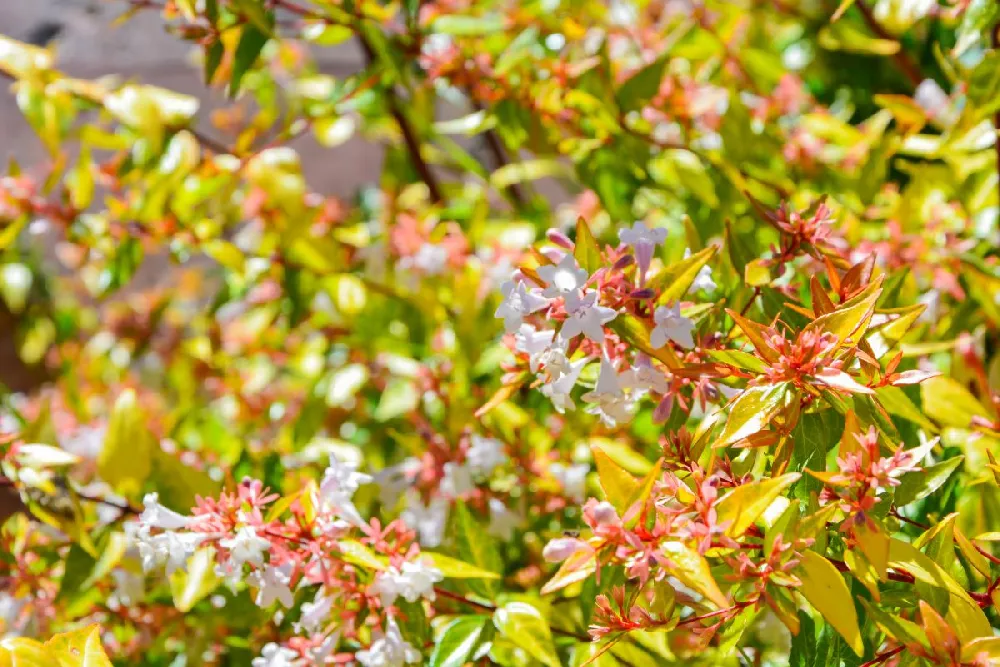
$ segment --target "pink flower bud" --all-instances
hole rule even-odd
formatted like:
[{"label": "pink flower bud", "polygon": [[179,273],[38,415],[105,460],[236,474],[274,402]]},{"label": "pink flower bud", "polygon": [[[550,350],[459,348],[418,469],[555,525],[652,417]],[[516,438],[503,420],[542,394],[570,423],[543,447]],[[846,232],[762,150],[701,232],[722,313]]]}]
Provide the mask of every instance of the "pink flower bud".
[{"label": "pink flower bud", "polygon": [[557,229],[550,229],[545,233],[548,240],[557,245],[566,249],[571,250],[574,248],[574,244],[564,233]]},{"label": "pink flower bud", "polygon": [[592,516],[597,526],[604,526],[617,523],[619,519],[617,512],[613,506],[608,501],[601,501],[594,506],[592,510]]},{"label": "pink flower bud", "polygon": [[579,539],[567,537],[562,537],[551,540],[545,547],[543,551],[543,556],[547,562],[559,562],[568,558],[587,545]]}]

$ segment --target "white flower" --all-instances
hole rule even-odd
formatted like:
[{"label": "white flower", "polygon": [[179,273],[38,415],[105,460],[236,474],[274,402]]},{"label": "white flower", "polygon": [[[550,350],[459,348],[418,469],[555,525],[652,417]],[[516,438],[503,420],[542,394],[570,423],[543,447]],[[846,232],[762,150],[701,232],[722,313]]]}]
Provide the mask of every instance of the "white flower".
[{"label": "white flower", "polygon": [[186,527],[192,522],[192,517],[182,515],[159,504],[157,493],[147,493],[143,499],[144,509],[139,518],[140,522],[151,527],[169,530],[178,530]]},{"label": "white flower", "polygon": [[471,444],[466,453],[466,464],[472,473],[488,477],[499,467],[506,463],[508,459],[502,442],[494,438],[487,438],[474,433],[470,438]]},{"label": "white flower", "polygon": [[617,371],[608,358],[603,357],[597,384],[594,390],[583,395],[583,400],[594,404],[587,408],[587,412],[598,415],[607,426],[613,427],[620,423],[628,421],[632,416],[635,400],[624,392],[620,382]]},{"label": "white flower", "polygon": [[420,247],[414,255],[410,258],[406,258],[399,264],[404,268],[415,267],[429,275],[436,275],[442,273],[446,267],[448,258],[448,254],[446,248],[425,241]]},{"label": "white flower", "polygon": [[146,573],[165,564],[168,576],[179,569],[184,569],[189,558],[205,538],[204,534],[196,533],[179,533],[172,531],[167,531],[157,535],[152,535],[149,526],[138,523],[131,523],[126,525],[126,536],[138,549],[143,569]]},{"label": "white flower", "polygon": [[525,316],[547,307],[550,301],[539,294],[534,290],[529,290],[522,281],[507,281],[501,287],[501,292],[505,298],[495,312],[495,317],[504,319],[506,333],[515,333],[521,325]]},{"label": "white flower", "polygon": [[539,331],[534,327],[528,324],[522,324],[515,334],[515,350],[527,354],[529,358],[529,367],[532,373],[537,372],[540,366],[544,361],[544,356],[549,350],[552,344],[555,332],[551,330],[543,330]]},{"label": "white flower", "polygon": [[638,354],[635,365],[620,375],[623,386],[635,393],[644,393],[648,391],[653,391],[660,394],[668,393],[670,386],[669,378],[661,371],[653,367],[647,355]]},{"label": "white flower", "polygon": [[[712,270],[708,265],[703,265],[699,271],[691,285],[691,289],[696,290],[703,290],[710,291],[715,290],[717,286],[713,279]],[[687,258],[691,256],[691,250],[686,248],[684,257]]]},{"label": "white flower", "polygon": [[123,568],[117,568],[111,571],[111,575],[115,583],[115,589],[112,594],[115,605],[119,607],[123,606],[126,607],[131,606],[142,600],[145,593],[145,578],[139,574]]},{"label": "white flower", "polygon": [[270,549],[271,545],[270,541],[257,535],[256,530],[250,526],[243,526],[238,529],[235,536],[219,541],[220,546],[229,550],[230,561],[233,567],[238,569],[246,563],[259,567],[263,566],[264,553]]},{"label": "white flower", "polygon": [[564,494],[570,499],[582,502],[586,493],[586,477],[590,469],[589,465],[580,463],[574,464],[567,466],[561,463],[554,463],[549,466],[549,471],[562,486]]},{"label": "white flower", "polygon": [[575,406],[570,395],[578,380],[580,373],[589,360],[585,357],[573,362],[569,362],[562,353],[562,361],[555,364],[549,364],[546,368],[548,375],[547,382],[540,389],[541,393],[549,398],[558,412],[563,414],[567,409],[572,410]]},{"label": "white flower", "polygon": [[320,589],[312,602],[302,603],[300,619],[296,631],[299,632],[303,630],[312,633],[318,631],[324,624],[330,616],[334,600],[332,597],[325,596]]},{"label": "white flower", "polygon": [[658,349],[664,346],[668,339],[686,348],[692,348],[695,344],[692,333],[695,325],[692,320],[681,315],[679,302],[675,302],[673,307],[661,306],[656,309],[654,313],[655,326],[650,335],[650,342],[654,349]]},{"label": "white flower", "polygon": [[508,509],[506,505],[498,498],[491,498],[489,501],[489,508],[490,512],[488,532],[491,535],[499,538],[505,542],[510,541],[515,530],[523,525],[523,518],[517,513]]},{"label": "white flower", "polygon": [[385,468],[374,475],[373,481],[378,486],[380,502],[386,506],[393,506],[405,490],[411,486],[421,467],[420,461],[413,456],[396,465]]},{"label": "white flower", "polygon": [[[582,333],[591,340],[601,345],[604,341],[604,334],[603,325],[616,318],[617,312],[613,309],[597,305],[597,292],[589,289],[574,305],[569,317],[564,323],[560,333],[560,339],[567,341]],[[569,302],[566,306],[569,310]]]},{"label": "white flower", "polygon": [[413,488],[407,492],[406,499],[407,507],[402,513],[402,519],[409,527],[417,531],[419,541],[422,546],[431,548],[439,546],[443,539],[448,512],[448,500],[441,496],[435,496],[426,506],[422,503],[419,494]]},{"label": "white flower", "polygon": [[294,600],[290,585],[292,571],[293,567],[291,563],[286,563],[279,567],[269,565],[261,569],[255,570],[248,578],[249,584],[259,589],[254,602],[260,607],[265,608],[270,606],[277,600],[286,608],[293,606]]},{"label": "white flower", "polygon": [[562,537],[554,539],[547,543],[543,550],[543,558],[548,562],[559,562],[565,560],[581,549],[586,548],[586,543],[576,538],[568,537]]},{"label": "white flower", "polygon": [[466,466],[452,462],[444,463],[443,470],[444,474],[440,481],[439,486],[441,493],[448,497],[457,498],[462,496],[474,490],[475,486],[472,480],[472,471]]},{"label": "white flower", "polygon": [[341,517],[354,525],[361,526],[364,522],[352,501],[353,495],[362,484],[366,484],[372,481],[372,477],[367,474],[358,472],[356,463],[349,462],[341,462],[331,453],[329,465],[326,469],[319,490],[321,498]]},{"label": "white flower", "polygon": [[359,651],[355,655],[356,660],[365,667],[401,667],[405,664],[418,662],[421,658],[421,654],[410,644],[404,640],[394,619],[387,620],[385,633],[377,631],[373,633],[373,640],[368,649]]},{"label": "white flower", "polygon": [[435,598],[434,584],[443,580],[443,574],[439,569],[427,565],[422,562],[412,562],[408,561],[403,563],[401,570],[391,566],[387,569],[379,572],[371,586],[370,591],[380,596],[383,606],[388,607],[392,605],[396,598],[401,596],[408,602],[412,603],[424,597],[432,602]]},{"label": "white flower", "polygon": [[565,254],[558,264],[541,266],[537,270],[538,275],[548,284],[541,294],[551,298],[567,295],[583,287],[589,276],[585,269],[580,268],[575,258],[569,254]]},{"label": "white flower", "polygon": [[292,667],[296,664],[299,654],[291,649],[278,645],[272,641],[264,646],[260,657],[254,658],[251,663],[252,667]]}]

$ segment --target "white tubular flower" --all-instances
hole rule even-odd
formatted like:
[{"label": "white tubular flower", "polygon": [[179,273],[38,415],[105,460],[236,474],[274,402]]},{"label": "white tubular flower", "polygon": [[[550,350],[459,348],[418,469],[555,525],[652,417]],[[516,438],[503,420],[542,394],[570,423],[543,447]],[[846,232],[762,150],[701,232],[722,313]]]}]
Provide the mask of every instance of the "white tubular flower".
[{"label": "white tubular flower", "polygon": [[402,638],[399,628],[394,619],[387,620],[385,632],[373,632],[373,641],[367,650],[358,651],[355,655],[356,660],[365,667],[401,667],[405,664],[419,662],[422,654]]},{"label": "white tubular flower", "polygon": [[370,475],[358,472],[356,464],[349,462],[340,462],[335,455],[331,454],[329,465],[326,469],[319,490],[320,496],[338,516],[356,526],[364,525],[364,522],[352,501],[353,495],[362,484],[370,483],[373,479]]},{"label": "white tubular flower", "polygon": [[510,541],[513,536],[515,530],[521,527],[524,522],[523,518],[516,512],[512,511],[498,498],[490,498],[489,503],[489,509],[490,513],[489,522],[488,533],[506,542]]},{"label": "white tubular flower", "polygon": [[660,394],[668,393],[670,386],[669,378],[661,371],[653,367],[647,355],[638,354],[635,365],[623,373],[620,377],[624,387],[635,393],[642,394],[649,391],[653,391]]},{"label": "white tubular flower", "polygon": [[494,438],[487,438],[474,433],[470,438],[471,444],[466,453],[466,465],[473,474],[489,477],[499,467],[505,464],[508,459],[502,442]]},{"label": "white tubular flower", "polygon": [[294,598],[290,587],[291,575],[293,567],[291,563],[287,563],[279,567],[267,566],[253,572],[248,579],[250,585],[259,589],[254,603],[263,608],[270,607],[275,601],[279,601],[286,608],[292,607],[294,603]]},{"label": "white tubular flower", "polygon": [[552,344],[555,332],[551,330],[545,330],[539,331],[529,324],[522,324],[515,335],[515,350],[529,355],[529,368],[534,374],[544,362],[544,358]]},{"label": "white tubular flower", "polygon": [[648,271],[656,245],[664,242],[667,235],[667,230],[662,228],[648,228],[642,221],[636,221],[631,228],[624,228],[619,231],[619,238],[620,242],[633,248],[639,273],[641,279]]},{"label": "white tubular flower", "polygon": [[373,481],[378,486],[380,502],[386,506],[393,506],[406,489],[411,486],[421,467],[420,461],[413,456],[396,465],[384,468],[374,475]]},{"label": "white tubular flower", "polygon": [[601,368],[597,384],[594,390],[583,395],[582,399],[593,404],[587,408],[587,412],[598,415],[607,426],[613,427],[630,419],[635,405],[635,400],[625,393],[621,385],[617,371],[608,358],[604,357],[601,363]]},{"label": "white tubular flower", "polygon": [[441,493],[448,497],[454,498],[458,498],[474,490],[475,486],[472,480],[472,471],[467,466],[452,462],[444,463],[443,470],[444,474],[440,482],[439,487]]},{"label": "white tubular flower", "polygon": [[501,287],[501,292],[505,298],[495,312],[495,317],[503,319],[506,333],[516,333],[522,324],[525,316],[538,311],[548,306],[551,301],[532,290],[529,290],[522,281],[507,281]]},{"label": "white tubular flower", "polygon": [[271,547],[270,541],[257,535],[255,529],[250,526],[243,526],[237,530],[236,534],[232,537],[221,540],[218,544],[228,550],[232,567],[238,569],[247,563],[262,568],[264,555]]},{"label": "white tubular flower", "polygon": [[408,562],[404,562],[401,569],[391,567],[378,573],[375,580],[370,587],[371,592],[379,595],[384,607],[390,607],[398,597],[402,597],[408,602],[412,603],[422,598],[432,601],[435,599],[434,585],[444,579],[441,571],[422,562]]},{"label": "white tubular flower", "polygon": [[312,602],[302,603],[300,619],[296,631],[300,632],[303,630],[310,633],[314,633],[320,630],[330,617],[334,600],[331,597],[324,595],[322,590],[319,590]]},{"label": "white tubular flower", "polygon": [[[618,312],[613,309],[597,305],[597,290],[588,290],[582,298],[574,299],[573,307],[560,332],[560,339],[567,341],[582,333],[591,340],[599,344],[604,343],[604,334],[603,325],[616,318]],[[569,299],[566,306],[570,308]]]},{"label": "white tubular flower", "polygon": [[264,646],[260,657],[254,658],[251,662],[252,667],[294,667],[297,663],[298,653],[286,647],[281,646],[272,641]]},{"label": "white tubular flower", "polygon": [[558,374],[555,373],[552,364],[546,368],[550,371],[549,381],[539,389],[543,395],[549,397],[557,411],[561,413],[576,408],[570,394],[577,382],[582,369],[589,362],[586,357],[573,362],[567,362],[558,366]]},{"label": "white tubular flower", "polygon": [[423,243],[412,258],[412,265],[429,275],[437,275],[442,273],[446,267],[448,258],[447,250],[442,246],[430,243]]},{"label": "white tubular flower", "polygon": [[679,302],[675,302],[672,307],[660,306],[654,311],[654,318],[655,326],[650,335],[650,342],[654,349],[658,349],[664,346],[668,339],[685,348],[692,348],[695,344],[692,333],[695,325],[692,320],[681,315]]},{"label": "white tubular flower", "polygon": [[542,293],[544,296],[552,298],[569,295],[584,286],[589,277],[587,271],[579,266],[575,258],[569,254],[565,254],[558,264],[541,266],[537,270],[538,275],[548,284]]},{"label": "white tubular flower", "polygon": [[[691,285],[691,289],[696,291],[701,290],[710,291],[715,290],[717,286],[713,279],[712,270],[708,265],[702,266]],[[691,250],[686,248],[684,257],[687,258],[691,256]]]},{"label": "white tubular flower", "polygon": [[431,548],[439,546],[443,539],[448,513],[448,501],[442,496],[433,497],[427,505],[423,504],[418,493],[411,488],[406,495],[406,507],[401,516],[404,522],[411,528],[417,531],[419,544],[425,547]]},{"label": "white tubular flower", "polygon": [[170,530],[178,530],[186,527],[192,522],[192,517],[182,515],[159,504],[157,493],[148,493],[143,498],[144,509],[139,518],[139,523],[155,528]]},{"label": "white tubular flower", "polygon": [[554,463],[549,466],[549,471],[562,487],[565,495],[569,498],[582,503],[586,493],[586,477],[590,469],[589,465],[580,463],[574,464],[567,466],[561,463]]},{"label": "white tubular flower", "polygon": [[205,538],[204,534],[196,533],[180,533],[169,531],[153,536],[149,526],[138,523],[131,523],[126,525],[125,531],[127,539],[138,548],[143,570],[147,572],[165,565],[167,576],[179,569],[185,569],[189,558]]}]

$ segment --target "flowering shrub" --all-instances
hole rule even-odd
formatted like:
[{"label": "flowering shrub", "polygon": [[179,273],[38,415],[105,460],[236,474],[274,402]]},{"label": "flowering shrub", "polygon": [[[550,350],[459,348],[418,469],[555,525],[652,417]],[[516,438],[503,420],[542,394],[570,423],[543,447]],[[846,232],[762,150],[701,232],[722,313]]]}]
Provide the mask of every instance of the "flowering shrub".
[{"label": "flowering shrub", "polygon": [[[197,99],[138,82],[76,79],[59,71],[54,50],[0,38],[0,71],[50,156],[44,165],[11,164],[0,182],[0,291],[19,362],[0,374],[13,391],[2,394],[0,665],[249,665],[253,667],[459,665],[986,665],[1000,662],[1000,517],[1000,220],[1000,56],[994,0],[539,2],[219,0],[130,1],[126,14],[154,12],[199,54],[207,87],[225,89],[232,101],[206,116]],[[383,176],[348,201],[314,191],[291,144],[311,138],[333,150],[356,135],[384,148]],[[340,79],[322,72],[318,53],[341,44],[358,47],[366,66]]]}]

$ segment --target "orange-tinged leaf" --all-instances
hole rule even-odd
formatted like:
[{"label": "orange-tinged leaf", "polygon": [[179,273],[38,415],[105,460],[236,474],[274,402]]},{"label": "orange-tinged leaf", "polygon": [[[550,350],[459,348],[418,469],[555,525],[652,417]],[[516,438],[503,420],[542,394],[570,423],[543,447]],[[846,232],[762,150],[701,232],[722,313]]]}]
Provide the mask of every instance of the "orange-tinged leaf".
[{"label": "orange-tinged leaf", "polygon": [[505,401],[513,396],[521,388],[528,378],[528,374],[521,374],[523,375],[514,382],[500,387],[488,401],[476,411],[474,415],[477,419],[487,414]]},{"label": "orange-tinged leaf", "polygon": [[882,291],[881,286],[884,278],[880,276],[859,294],[842,305],[834,311],[821,316],[809,324],[803,332],[816,331],[834,334],[838,340],[838,347],[846,345],[850,341],[855,346],[867,329],[872,317],[876,303]]},{"label": "orange-tinged leaf", "polygon": [[830,561],[813,551],[807,551],[802,553],[799,567],[796,571],[802,582],[799,590],[806,599],[841,636],[858,656],[863,656],[863,642],[852,595],[842,575]]},{"label": "orange-tinged leaf", "polygon": [[757,351],[767,362],[775,362],[779,357],[778,353],[766,342],[767,328],[755,322],[748,320],[730,309],[726,309],[727,313],[746,336]]},{"label": "orange-tinged leaf", "polygon": [[960,643],[954,631],[942,617],[924,599],[918,602],[921,616],[921,620],[931,646],[938,655],[955,655],[959,652]]}]

